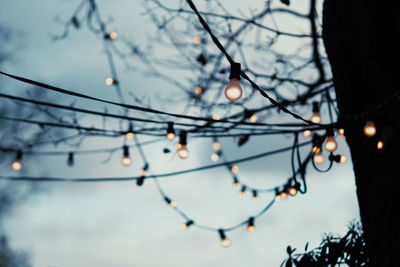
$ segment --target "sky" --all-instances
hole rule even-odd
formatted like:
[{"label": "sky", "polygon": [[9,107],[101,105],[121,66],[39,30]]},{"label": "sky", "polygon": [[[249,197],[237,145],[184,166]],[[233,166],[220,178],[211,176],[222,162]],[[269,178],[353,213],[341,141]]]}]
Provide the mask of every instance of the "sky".
[{"label": "sky", "polygon": [[[339,140],[339,152],[348,157],[346,164],[335,167],[325,175],[308,168],[308,193],[278,203],[256,221],[256,232],[248,233],[244,227],[227,234],[233,244],[227,249],[221,248],[217,233],[194,228],[182,232],[179,227],[183,220],[164,203],[153,181],[146,181],[144,186],[138,187],[132,182],[92,183],[42,183],[38,191],[16,207],[2,223],[3,230],[9,235],[11,246],[16,249],[27,251],[34,267],[91,266],[99,267],[150,266],[279,266],[285,257],[286,245],[297,247],[301,252],[308,240],[311,248],[318,245],[324,233],[345,234],[349,220],[360,219],[350,155],[344,140]],[[30,1],[0,1],[0,24],[10,29],[18,38],[18,48],[12,55],[12,60],[1,67],[4,71],[106,99],[117,100],[115,92],[104,84],[104,78],[110,75],[100,36],[92,35],[86,28],[73,30],[65,40],[55,41],[51,37],[63,31],[63,27],[55,18],[66,20],[81,1]],[[222,168],[163,179],[159,180],[167,194],[173,198],[184,211],[200,223],[216,227],[227,227],[235,224],[262,209],[271,199],[273,195],[263,195],[258,203],[254,203],[249,195],[240,200],[228,172]],[[76,157],[74,167],[66,167],[66,156],[38,156],[27,160],[22,174],[31,176],[40,175],[70,177],[118,177],[136,175],[142,166],[138,150],[131,153],[135,163],[130,167],[121,167],[119,153]],[[98,5],[104,18],[113,20],[107,26],[142,46],[157,32],[145,13],[142,1],[111,1],[99,0]],[[127,71],[121,62],[117,62],[121,84],[137,96],[151,99],[152,107],[177,112],[184,110],[184,104],[176,101],[171,104],[165,101],[172,95],[179,95],[179,91],[171,85],[137,71]],[[253,186],[270,187],[284,183],[290,175],[289,153],[240,164],[239,178]],[[191,157],[184,163],[172,155],[161,153],[164,147],[174,148],[166,141],[146,146],[145,150],[155,174],[210,164],[211,142],[195,140],[190,145]],[[230,160],[290,145],[290,140],[258,137],[250,140],[245,148],[238,148],[232,140],[223,140],[222,144]],[[92,138],[84,140],[80,149],[102,148],[118,146],[123,142],[121,138]],[[49,93],[54,102],[102,110],[104,105]],[[1,77],[2,90],[15,95],[24,95],[27,87],[17,82]],[[40,147],[44,150],[65,149],[69,148],[63,144]],[[101,126],[101,121],[86,116],[82,122]],[[3,166],[4,175],[15,175],[12,170]],[[297,2],[299,9],[308,1]],[[178,73],[174,73],[176,79],[185,79]],[[152,139],[141,136],[141,141]],[[238,0],[231,5],[240,5]],[[107,107],[111,111],[118,109]]]}]

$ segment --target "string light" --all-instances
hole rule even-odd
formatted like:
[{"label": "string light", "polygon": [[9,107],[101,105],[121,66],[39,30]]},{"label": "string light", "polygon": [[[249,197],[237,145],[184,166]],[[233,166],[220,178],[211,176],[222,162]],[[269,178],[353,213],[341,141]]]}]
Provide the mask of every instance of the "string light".
[{"label": "string light", "polygon": [[123,156],[121,161],[123,165],[123,166],[127,166],[131,165],[132,161],[129,154],[129,147],[126,145],[124,145],[123,148]]},{"label": "string light", "polygon": [[283,199],[281,197],[281,193],[279,189],[279,188],[275,188],[275,201],[278,202]]},{"label": "string light", "polygon": [[223,229],[218,229],[219,237],[220,235],[221,243],[222,247],[226,247],[225,248],[230,246],[231,244],[231,242],[226,236]]},{"label": "string light", "polygon": [[214,140],[213,144],[212,142],[212,147],[215,151],[219,151],[221,148],[221,144],[216,140]]},{"label": "string light", "polygon": [[242,95],[242,89],[240,86],[240,77],[241,67],[240,63],[232,63],[231,66],[231,70],[229,78],[230,80],[225,90],[225,95],[228,100],[232,101],[236,101],[240,99]]},{"label": "string light", "polygon": [[133,130],[133,124],[131,123],[130,122],[128,130],[125,135],[125,138],[129,140],[133,140],[135,136],[135,134]]},{"label": "string light", "polygon": [[239,195],[242,199],[245,195],[246,187],[246,185],[242,185],[241,192],[240,190]]},{"label": "string light", "polygon": [[363,129],[364,130],[364,134],[368,137],[371,137],[375,135],[376,133],[376,128],[374,122],[372,120],[368,120],[365,125]]},{"label": "string light", "polygon": [[282,200],[286,199],[288,197],[288,193],[286,191],[282,191],[280,195],[280,196]]},{"label": "string light", "polygon": [[217,153],[214,153],[211,155],[211,159],[213,162],[217,162],[218,161],[220,157],[220,153],[219,152],[215,152]]},{"label": "string light", "polygon": [[197,95],[201,95],[203,93],[203,89],[201,87],[197,86],[194,90],[195,94]]},{"label": "string light", "polygon": [[195,37],[194,35],[193,41],[192,39],[193,44],[197,45],[201,44],[202,40],[201,37],[196,35]]},{"label": "string light", "polygon": [[327,151],[330,152],[334,152],[337,148],[337,142],[335,141],[333,128],[328,128],[327,130],[326,137],[326,141],[324,146]]},{"label": "string light", "polygon": [[339,128],[341,129],[338,129],[339,134],[345,139],[346,138],[344,134],[344,132],[345,132],[343,128]]},{"label": "string light", "polygon": [[172,200],[166,196],[164,196],[164,199],[167,204],[172,208],[175,208],[176,206],[176,202]]},{"label": "string light", "polygon": [[329,157],[330,162],[331,161],[334,161],[340,164],[344,164],[346,161],[346,156],[344,155],[335,155],[331,154]]},{"label": "string light", "polygon": [[68,154],[67,163],[68,166],[73,166],[74,164],[74,154],[73,152],[69,152]]},{"label": "string light", "polygon": [[168,126],[167,131],[166,138],[171,141],[175,138],[175,134],[174,125],[173,127],[174,123],[172,122],[168,122]]},{"label": "string light", "polygon": [[254,114],[250,116],[249,121],[253,123],[256,123],[258,119],[259,118],[255,115],[257,114]]},{"label": "string light", "polygon": [[105,39],[110,40],[114,40],[118,38],[118,33],[113,31],[109,33],[106,33],[104,36]]},{"label": "string light", "polygon": [[212,117],[212,119],[217,121],[220,120],[220,116],[217,114],[213,114]]},{"label": "string light", "polygon": [[247,231],[250,232],[254,232],[255,230],[254,221],[254,217],[250,217],[248,221]]},{"label": "string light", "polygon": [[105,84],[108,86],[110,86],[118,83],[117,82],[113,77],[107,77],[105,80]]},{"label": "string light", "polygon": [[236,165],[232,165],[231,168],[232,173],[236,173],[235,174],[239,172],[239,167]]},{"label": "string light", "polygon": [[311,130],[307,129],[302,132],[303,136],[307,138],[311,136],[313,132]]},{"label": "string light", "polygon": [[22,168],[22,161],[21,163],[22,157],[22,151],[17,151],[15,160],[14,161],[11,166],[14,171],[20,171]]},{"label": "string light", "polygon": [[193,220],[189,220],[186,222],[181,224],[181,227],[180,227],[182,231],[184,231],[188,229],[193,223],[194,225],[194,221]]},{"label": "string light", "polygon": [[259,201],[259,198],[257,190],[252,190],[253,198],[254,201],[257,202]]},{"label": "string light", "polygon": [[324,157],[321,152],[318,152],[314,154],[313,159],[314,163],[317,164],[322,164],[324,161]]},{"label": "string light", "polygon": [[181,131],[180,135],[180,139],[179,143],[180,145],[177,151],[178,157],[182,159],[185,159],[189,157],[189,152],[186,146],[187,144],[187,132],[185,131]]},{"label": "string light", "polygon": [[239,189],[240,185],[240,183],[237,177],[235,175],[233,178],[233,186],[235,189]]},{"label": "string light", "polygon": [[319,111],[319,104],[320,103],[316,102],[311,103],[313,104],[313,111],[312,109],[313,113],[311,119],[312,122],[316,124],[322,123],[321,122],[321,117]]},{"label": "string light", "polygon": [[139,179],[136,180],[136,184],[139,186],[142,186],[144,182],[147,171],[149,166],[147,162],[143,167],[140,172],[140,176]]},{"label": "string light", "polygon": [[295,184],[289,188],[288,193],[291,196],[295,196],[298,192],[298,191],[300,188],[300,183],[296,182],[295,183]]},{"label": "string light", "polygon": [[384,142],[380,140],[377,142],[377,148],[378,150],[382,150],[384,147]]}]

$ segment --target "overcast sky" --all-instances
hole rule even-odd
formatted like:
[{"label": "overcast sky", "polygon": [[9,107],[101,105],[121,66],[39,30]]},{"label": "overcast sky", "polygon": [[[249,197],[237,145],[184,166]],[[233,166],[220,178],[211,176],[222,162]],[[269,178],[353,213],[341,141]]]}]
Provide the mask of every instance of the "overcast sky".
[{"label": "overcast sky", "polygon": [[[233,244],[228,250],[221,248],[217,233],[194,228],[182,233],[178,226],[184,221],[164,203],[153,182],[148,180],[141,188],[130,182],[75,184],[66,183],[42,184],[41,190],[17,207],[3,223],[4,230],[9,234],[12,247],[27,251],[34,267],[93,266],[99,267],[150,266],[278,266],[286,256],[286,245],[302,248],[310,240],[310,247],[317,246],[325,232],[344,234],[349,220],[359,218],[351,160],[346,144],[340,139],[339,152],[347,155],[348,162],[325,174],[318,173],[310,167],[308,173],[308,193],[276,204],[265,214],[256,220],[256,232],[248,233],[244,227],[228,234]],[[73,30],[67,39],[55,42],[50,37],[63,31],[63,26],[55,21],[56,15],[65,21],[81,1],[32,1],[15,0],[0,2],[0,24],[8,28],[18,35],[19,49],[13,53],[13,60],[2,67],[4,71],[95,96],[117,101],[114,91],[104,85],[104,78],[110,75],[100,36],[95,36],[84,27],[80,31]],[[200,223],[215,227],[228,227],[236,224],[261,210],[274,195],[263,195],[257,204],[248,196],[241,200],[233,188],[230,174],[223,168],[163,179],[160,181],[168,195],[174,199],[182,209]],[[76,157],[74,168],[66,167],[66,156],[36,157],[24,166],[24,174],[69,177],[116,177],[137,175],[142,163],[138,153],[135,149],[132,153],[134,161],[133,166],[128,168],[120,166],[120,153],[114,153],[109,161],[102,163],[109,155],[92,155]],[[105,18],[113,17],[113,21],[108,27],[117,31],[138,44],[145,45],[147,40],[154,32],[154,27],[143,12],[142,1],[112,1],[98,0],[99,8]],[[239,177],[248,184],[267,188],[284,183],[290,175],[289,154],[285,153],[278,156],[261,159],[239,165]],[[174,147],[166,141],[144,147],[153,172],[160,173],[210,164],[211,141],[197,140],[191,144],[191,157],[183,163],[175,157],[161,153],[163,147]],[[150,97],[154,108],[184,110],[184,103],[171,107],[162,100],[178,91],[173,86],[145,76],[139,71],[129,72],[117,61],[121,84],[137,95]],[[245,148],[237,148],[232,140],[225,139],[222,143],[230,160],[290,145],[290,139],[252,138]],[[92,138],[84,141],[81,149],[114,147],[122,144],[122,139]],[[4,90],[15,95],[24,95],[26,89],[20,83],[0,77]],[[70,97],[59,97],[55,94],[49,94],[55,102],[68,105],[76,99]],[[77,106],[100,110],[105,106],[76,100]],[[53,150],[66,147],[46,146],[42,150]],[[9,168],[2,175],[15,175]],[[307,0],[301,0],[298,5],[306,4]],[[94,118],[85,118],[86,123]],[[178,72],[174,78],[180,79]],[[101,121],[92,122],[101,125]]]}]

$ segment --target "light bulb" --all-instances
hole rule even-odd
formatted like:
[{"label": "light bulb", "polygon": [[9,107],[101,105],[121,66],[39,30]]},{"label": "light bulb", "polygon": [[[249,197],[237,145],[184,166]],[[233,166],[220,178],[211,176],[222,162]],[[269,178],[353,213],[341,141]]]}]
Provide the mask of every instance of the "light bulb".
[{"label": "light bulb", "polygon": [[20,160],[15,160],[12,164],[12,169],[15,171],[20,171],[22,168],[22,164]]},{"label": "light bulb", "polygon": [[344,130],[345,129],[342,128],[338,129],[339,134],[343,137],[345,138],[344,131]]},{"label": "light bulb", "polygon": [[379,140],[377,144],[377,149],[379,150],[383,149],[384,145],[383,141]]},{"label": "light bulb", "polygon": [[286,199],[288,195],[286,192],[282,192],[281,195],[280,195],[282,200]]},{"label": "light bulb", "polygon": [[254,232],[255,230],[254,221],[254,217],[250,217],[248,221],[248,226],[247,228],[248,232]]},{"label": "light bulb", "polygon": [[327,151],[330,152],[334,152],[337,148],[337,142],[335,140],[334,136],[327,136],[327,139],[324,146]]},{"label": "light bulb", "polygon": [[174,201],[170,201],[168,205],[172,208],[175,208],[176,206],[176,202]]},{"label": "light bulb", "polygon": [[291,187],[288,192],[290,194],[288,195],[295,196],[296,195],[298,190],[294,187]]},{"label": "light bulb", "polygon": [[236,176],[234,177],[233,178],[233,186],[235,189],[239,189],[240,185],[238,178]]},{"label": "light bulb", "polygon": [[364,134],[369,137],[371,137],[375,135],[376,133],[376,128],[374,122],[371,120],[367,121],[367,122],[364,127]]},{"label": "light bulb", "polygon": [[303,134],[304,138],[305,136],[306,138],[311,136],[312,135],[312,131],[307,129],[308,130],[304,130],[302,134]]},{"label": "light bulb", "polygon": [[217,114],[213,114],[212,117],[213,120],[218,120],[216,121],[220,120],[220,116]]},{"label": "light bulb", "polygon": [[340,158],[339,163],[342,164],[346,162],[346,156],[344,155],[340,155]]},{"label": "light bulb", "polygon": [[315,164],[322,164],[324,161],[324,157],[321,152],[319,152],[315,154],[314,153],[313,160]]},{"label": "light bulb", "polygon": [[280,195],[276,195],[275,197],[275,201],[278,202],[282,199]]},{"label": "light bulb", "polygon": [[225,238],[221,240],[221,245],[226,248],[227,246],[228,248],[231,244],[231,241],[227,238]]},{"label": "light bulb", "polygon": [[211,160],[214,162],[217,162],[219,159],[219,155],[217,153],[213,153],[211,156]]},{"label": "light bulb", "polygon": [[321,121],[321,117],[319,112],[318,111],[314,111],[316,112],[313,112],[313,114],[311,118],[311,121],[316,124],[319,124]]},{"label": "light bulb", "polygon": [[220,150],[221,146],[221,145],[218,141],[214,141],[212,145],[212,148],[217,151]]},{"label": "light bulb", "polygon": [[133,140],[135,135],[135,133],[130,131],[125,134],[125,138],[129,140]]},{"label": "light bulb", "polygon": [[186,223],[182,223],[181,226],[181,230],[184,231],[188,229],[194,222],[191,220],[187,221]]},{"label": "light bulb", "polygon": [[175,133],[167,133],[166,138],[171,141],[175,138]]},{"label": "light bulb", "polygon": [[118,35],[118,33],[113,31],[114,32],[110,32],[109,34],[109,38],[112,40],[113,40],[117,39]]},{"label": "light bulb", "polygon": [[250,122],[253,123],[257,122],[258,118],[254,113],[249,119]]},{"label": "light bulb", "polygon": [[314,153],[318,153],[322,150],[317,146],[313,146],[312,151]]},{"label": "light bulb", "polygon": [[242,199],[245,195],[246,187],[246,185],[242,185],[241,192],[240,190],[239,195]]},{"label": "light bulb", "polygon": [[144,177],[146,174],[146,170],[145,169],[141,169],[140,174],[141,177]]},{"label": "light bulb", "polygon": [[196,95],[201,95],[203,91],[203,89],[202,88],[198,86],[199,87],[194,88],[196,89],[194,90]]},{"label": "light bulb", "polygon": [[240,86],[240,80],[236,78],[232,78],[228,84],[225,90],[225,95],[228,100],[232,101],[236,101],[241,98],[242,94],[242,89]]},{"label": "light bulb", "polygon": [[131,159],[129,156],[124,156],[121,161],[124,166],[127,166],[131,165],[132,160]]},{"label": "light bulb", "polygon": [[252,191],[253,195],[253,199],[256,203],[257,202],[259,201],[259,197],[257,191],[255,190]]},{"label": "light bulb", "polygon": [[175,124],[172,122],[168,122],[168,126],[167,131],[166,138],[171,141],[175,138],[176,134],[175,136],[175,131],[173,125]]},{"label": "light bulb", "polygon": [[178,142],[175,144],[175,148],[178,150],[183,146]]},{"label": "light bulb", "polygon": [[186,146],[187,145],[181,145],[177,152],[177,153],[179,157],[179,158],[184,159],[185,159],[189,157],[189,152]]},{"label": "light bulb", "polygon": [[238,173],[239,169],[240,168],[236,165],[232,165],[231,169],[232,173]]},{"label": "light bulb", "polygon": [[194,36],[193,41],[192,39],[193,44],[197,45],[201,44],[202,40],[200,36]]},{"label": "light bulb", "polygon": [[111,77],[107,77],[105,80],[105,84],[108,86],[110,86],[114,84],[115,82],[115,80]]}]

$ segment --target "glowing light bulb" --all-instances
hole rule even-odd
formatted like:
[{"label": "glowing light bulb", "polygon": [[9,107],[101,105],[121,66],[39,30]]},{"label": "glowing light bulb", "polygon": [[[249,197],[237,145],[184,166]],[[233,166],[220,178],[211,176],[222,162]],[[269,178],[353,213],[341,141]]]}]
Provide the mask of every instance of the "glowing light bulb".
[{"label": "glowing light bulb", "polygon": [[12,164],[12,169],[15,171],[20,171],[22,168],[22,164],[20,160],[15,160]]},{"label": "glowing light bulb", "polygon": [[371,137],[375,135],[376,133],[376,128],[374,122],[372,120],[368,120],[370,121],[367,121],[365,125],[363,131],[364,129],[364,134],[369,137]]},{"label": "glowing light bulb", "polygon": [[286,199],[288,195],[286,192],[282,192],[281,195],[280,195],[282,200]]},{"label": "glowing light bulb", "polygon": [[203,89],[202,88],[198,86],[198,87],[195,88],[194,91],[196,95],[201,95],[203,93]]},{"label": "glowing light bulb", "polygon": [[167,131],[166,138],[171,141],[175,138],[176,134],[175,136],[175,131],[173,126],[173,122],[168,122],[168,126]]},{"label": "glowing light bulb", "polygon": [[321,152],[319,152],[315,154],[314,153],[313,160],[315,164],[322,164],[324,161],[324,157]]},{"label": "glowing light bulb", "polygon": [[146,170],[145,169],[141,169],[140,172],[140,176],[143,177],[146,175]]},{"label": "glowing light bulb", "polygon": [[175,148],[178,150],[183,146],[178,142],[175,144]]},{"label": "glowing light bulb", "polygon": [[211,156],[211,160],[214,162],[217,162],[219,159],[219,155],[217,153],[213,153]]},{"label": "glowing light bulb", "polygon": [[228,85],[225,90],[225,95],[228,100],[232,101],[236,101],[240,99],[242,95],[242,89],[240,86],[240,80],[235,78],[232,78],[228,84]]},{"label": "glowing light bulb", "polygon": [[248,221],[248,226],[247,228],[248,232],[254,232],[255,230],[254,221],[254,217],[250,217]]},{"label": "glowing light bulb", "polygon": [[105,84],[108,86],[110,86],[114,84],[115,82],[115,80],[111,77],[107,77],[105,80]]},{"label": "glowing light bulb", "polygon": [[327,139],[324,146],[327,151],[330,152],[334,152],[337,148],[337,142],[335,140],[334,136],[327,136]]},{"label": "glowing light bulb", "polygon": [[242,198],[245,196],[246,186],[244,185],[243,184],[240,193],[239,191],[239,196]]},{"label": "glowing light bulb", "polygon": [[322,150],[317,146],[313,146],[312,151],[314,153],[318,153]]},{"label": "glowing light bulb", "polygon": [[171,201],[169,204],[169,205],[171,208],[175,208],[176,206],[176,202],[175,201]]},{"label": "glowing light bulb", "polygon": [[342,128],[338,129],[339,134],[343,137],[345,138],[344,131],[344,130],[345,129]]},{"label": "glowing light bulb", "polygon": [[377,149],[379,150],[383,149],[384,145],[383,141],[379,140],[377,144]]},{"label": "glowing light bulb", "polygon": [[188,229],[194,222],[191,220],[187,221],[186,223],[182,223],[180,228],[181,228],[182,231],[184,231]]},{"label": "glowing light bulb", "polygon": [[281,197],[280,195],[276,195],[275,197],[275,201],[278,202],[283,199]]},{"label": "glowing light bulb", "polygon": [[346,156],[344,155],[340,155],[340,159],[339,162],[340,164],[344,164],[346,161]]},{"label": "glowing light bulb", "polygon": [[240,184],[238,178],[235,176],[233,179],[233,186],[235,189],[239,189],[240,188]]},{"label": "glowing light bulb", "polygon": [[312,122],[316,124],[319,124],[321,121],[321,117],[319,111],[319,103],[317,102],[313,102],[313,113],[311,119]]},{"label": "glowing light bulb", "polygon": [[129,140],[133,140],[135,136],[135,133],[131,131],[130,131],[125,134],[125,138]]},{"label": "glowing light bulb", "polygon": [[256,203],[257,202],[259,201],[259,197],[257,191],[255,190],[252,191],[253,195],[253,199]]},{"label": "glowing light bulb", "polygon": [[223,229],[219,229],[218,231],[221,239],[221,243],[222,247],[226,247],[225,248],[230,246],[231,245],[231,241],[226,237]]},{"label": "glowing light bulb", "polygon": [[217,151],[220,150],[221,146],[221,145],[218,141],[214,141],[212,145],[212,148]]},{"label": "glowing light bulb", "polygon": [[212,117],[213,120],[218,120],[216,121],[220,120],[220,116],[217,114],[213,114]]},{"label": "glowing light bulb", "polygon": [[132,161],[130,157],[128,156],[124,156],[121,161],[124,166],[128,166],[131,165]]},{"label": "glowing light bulb", "polygon": [[187,159],[189,156],[189,152],[186,146],[187,145],[181,145],[177,152],[177,153],[179,157],[179,158],[183,159]]},{"label": "glowing light bulb", "polygon": [[238,173],[239,169],[240,168],[236,165],[232,165],[231,169],[232,173],[236,173],[234,174]]},{"label": "glowing light bulb", "polygon": [[296,195],[298,191],[295,187],[291,187],[288,192],[290,194],[288,195],[295,196]]},{"label": "glowing light bulb", "polygon": [[117,39],[118,35],[118,33],[113,31],[114,32],[110,32],[109,34],[109,38],[112,40],[113,40]]},{"label": "glowing light bulb", "polygon": [[307,129],[308,130],[304,130],[302,134],[303,134],[304,138],[305,136],[306,138],[311,136],[312,135],[312,131]]},{"label": "glowing light bulb", "polygon": [[197,45],[201,44],[202,40],[200,36],[194,36],[193,41],[192,39],[193,44]]},{"label": "glowing light bulb", "polygon": [[258,118],[254,113],[249,119],[250,122],[253,123],[257,122]]}]

